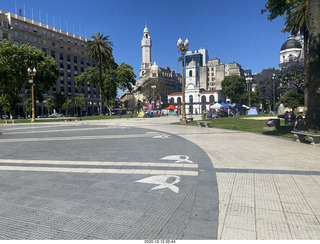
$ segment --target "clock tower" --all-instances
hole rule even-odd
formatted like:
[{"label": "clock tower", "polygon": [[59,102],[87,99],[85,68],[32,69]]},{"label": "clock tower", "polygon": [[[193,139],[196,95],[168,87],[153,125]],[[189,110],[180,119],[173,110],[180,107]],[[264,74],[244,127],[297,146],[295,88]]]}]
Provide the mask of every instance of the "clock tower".
[{"label": "clock tower", "polygon": [[145,74],[151,70],[152,63],[151,62],[151,50],[152,42],[150,38],[149,31],[146,25],[143,32],[143,37],[141,41],[142,55],[142,62],[140,70],[140,77],[144,76]]}]

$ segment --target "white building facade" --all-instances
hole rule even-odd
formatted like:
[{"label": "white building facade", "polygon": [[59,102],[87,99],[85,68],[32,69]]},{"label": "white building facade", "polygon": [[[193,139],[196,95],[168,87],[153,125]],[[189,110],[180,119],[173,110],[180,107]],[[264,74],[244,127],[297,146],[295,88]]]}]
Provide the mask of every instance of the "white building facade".
[{"label": "white building facade", "polygon": [[[200,68],[199,64],[192,60],[186,67],[186,77],[185,81],[186,85],[185,93],[186,113],[189,114],[200,114],[203,110],[210,111],[210,104],[217,102],[226,100],[221,90],[212,90],[208,91],[208,90],[201,89],[200,84]],[[169,102],[175,103],[178,107],[182,106],[182,92],[177,92],[169,95],[168,98]]]}]

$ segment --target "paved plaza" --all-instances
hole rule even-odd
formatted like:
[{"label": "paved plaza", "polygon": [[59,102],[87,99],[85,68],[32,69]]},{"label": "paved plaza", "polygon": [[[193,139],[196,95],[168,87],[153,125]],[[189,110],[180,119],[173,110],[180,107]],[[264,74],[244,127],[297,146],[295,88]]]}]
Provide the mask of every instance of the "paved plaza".
[{"label": "paved plaza", "polygon": [[54,123],[18,124],[0,125],[0,239],[130,239],[179,239],[220,240],[241,239],[246,240],[279,239],[320,239],[320,147],[296,142],[281,138],[245,132],[208,128],[176,125],[171,123],[179,121],[176,117],[124,119]]}]

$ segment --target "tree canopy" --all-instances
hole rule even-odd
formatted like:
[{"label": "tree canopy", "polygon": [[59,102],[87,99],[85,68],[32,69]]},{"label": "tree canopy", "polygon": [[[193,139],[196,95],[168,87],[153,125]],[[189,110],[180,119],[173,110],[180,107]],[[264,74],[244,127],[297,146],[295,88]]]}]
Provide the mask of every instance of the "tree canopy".
[{"label": "tree canopy", "polygon": [[[123,63],[119,66],[115,61],[113,57],[106,62],[102,64],[101,74],[102,82],[102,92],[105,99],[107,108],[110,110],[111,102],[116,98],[118,89],[126,89],[131,90],[133,85],[135,84],[135,78],[136,76],[133,71],[133,67],[127,64]],[[76,85],[79,86],[84,82],[88,82],[92,84],[100,84],[99,72],[94,68],[87,68],[83,74],[77,76],[76,81]]]},{"label": "tree canopy", "polygon": [[42,51],[26,44],[19,46],[14,45],[7,40],[0,41],[0,85],[3,89],[4,95],[6,93],[11,112],[15,108],[16,104],[20,102],[19,94],[23,88],[31,89],[27,69],[30,68],[36,68],[37,72],[34,78],[35,99],[41,101],[43,100],[43,96],[51,87],[55,85],[59,74],[55,61],[51,56],[46,57]]},{"label": "tree canopy", "polygon": [[226,76],[222,82],[222,89],[225,95],[232,99],[232,102],[237,103],[242,103],[245,101],[247,101],[248,97],[246,87],[246,83],[244,77],[242,77],[238,75],[232,75],[230,76]]}]

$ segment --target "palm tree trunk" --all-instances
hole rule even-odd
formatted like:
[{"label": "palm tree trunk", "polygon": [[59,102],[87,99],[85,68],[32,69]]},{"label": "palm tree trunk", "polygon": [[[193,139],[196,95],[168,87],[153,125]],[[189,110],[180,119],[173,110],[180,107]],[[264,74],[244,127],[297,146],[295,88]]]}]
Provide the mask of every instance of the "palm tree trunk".
[{"label": "palm tree trunk", "polygon": [[102,62],[100,47],[99,49],[99,79],[100,77],[99,83],[100,99],[99,114],[99,115],[103,115],[102,106],[103,108],[103,99],[102,84]]},{"label": "palm tree trunk", "polygon": [[320,131],[320,68],[319,70],[320,64],[320,0],[310,0],[309,3],[309,63],[308,86],[308,109],[307,113],[306,118],[307,125],[309,130],[314,131]]},{"label": "palm tree trunk", "polygon": [[304,71],[304,107],[307,107],[308,101],[308,68],[309,52],[308,47],[309,35],[308,31],[305,31],[304,36]]}]

